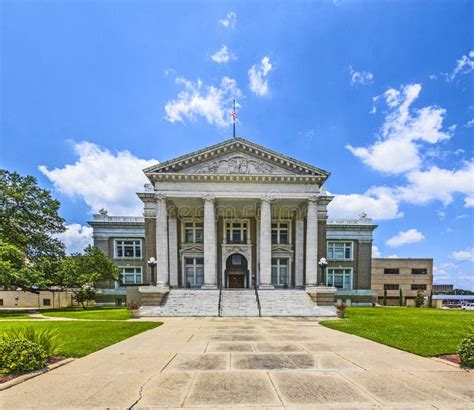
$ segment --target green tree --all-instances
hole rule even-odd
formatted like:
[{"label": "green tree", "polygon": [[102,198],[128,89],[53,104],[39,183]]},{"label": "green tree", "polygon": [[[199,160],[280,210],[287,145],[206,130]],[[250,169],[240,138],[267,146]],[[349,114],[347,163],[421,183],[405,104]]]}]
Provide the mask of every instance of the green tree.
[{"label": "green tree", "polygon": [[95,296],[95,288],[98,283],[111,280],[114,281],[119,279],[120,270],[104,252],[95,246],[89,246],[85,249],[83,254],[77,253],[63,259],[57,280],[64,286],[70,288],[77,288],[74,292],[76,301],[86,308],[89,301],[93,300]]},{"label": "green tree", "polygon": [[403,306],[404,305],[403,302],[403,295],[402,290],[400,287],[399,294],[399,306]]},{"label": "green tree", "polygon": [[15,172],[0,169],[0,241],[16,246],[30,261],[38,257],[60,257],[64,255],[64,244],[53,236],[65,231],[64,220],[57,214],[61,203],[50,196],[50,192],[39,187],[36,178],[29,176],[24,177]]},{"label": "green tree", "polygon": [[30,262],[26,259],[24,254],[14,245],[6,243],[0,241],[0,285],[1,285],[8,289],[12,287],[17,288],[21,288],[26,291],[32,291],[36,292],[40,288],[47,286],[47,280],[41,268]]},{"label": "green tree", "polygon": [[417,292],[415,297],[414,298],[415,306],[418,307],[422,307],[424,303],[424,293],[420,288]]}]

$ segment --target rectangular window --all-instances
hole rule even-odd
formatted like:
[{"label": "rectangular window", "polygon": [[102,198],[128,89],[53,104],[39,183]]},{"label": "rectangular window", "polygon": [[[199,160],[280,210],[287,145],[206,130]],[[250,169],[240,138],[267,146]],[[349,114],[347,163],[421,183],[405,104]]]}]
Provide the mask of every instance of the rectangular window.
[{"label": "rectangular window", "polygon": [[425,290],[427,289],[427,285],[425,284],[412,284],[411,286],[411,290]]},{"label": "rectangular window", "polygon": [[136,240],[115,240],[115,258],[142,258],[142,242],[140,238]]},{"label": "rectangular window", "polygon": [[289,244],[289,223],[285,222],[274,222],[276,223],[272,223],[272,233],[271,231],[272,244]]},{"label": "rectangular window", "polygon": [[204,258],[185,258],[185,264],[186,286],[199,286],[204,284]]},{"label": "rectangular window", "polygon": [[384,274],[399,274],[399,269],[397,268],[385,268],[384,270]]},{"label": "rectangular window", "polygon": [[412,274],[416,275],[420,275],[421,274],[426,275],[427,273],[427,269],[423,268],[416,268],[412,269]]},{"label": "rectangular window", "polygon": [[353,260],[353,242],[327,242],[327,255],[329,260]]},{"label": "rectangular window", "polygon": [[289,260],[286,258],[272,258],[271,261],[272,266],[271,267],[271,277],[272,285],[277,286],[284,286],[289,284],[289,276],[288,272],[289,266]]},{"label": "rectangular window", "polygon": [[399,285],[397,284],[384,284],[384,290],[399,290]]},{"label": "rectangular window", "polygon": [[352,268],[327,268],[326,282],[327,286],[333,286],[339,289],[348,290],[352,290]]},{"label": "rectangular window", "polygon": [[4,300],[2,299],[0,299],[0,306],[4,306]]},{"label": "rectangular window", "polygon": [[187,243],[203,243],[203,223],[201,222],[185,222],[185,232],[184,236],[186,244]]},{"label": "rectangular window", "polygon": [[226,243],[247,243],[248,231],[247,222],[226,222]]},{"label": "rectangular window", "polygon": [[49,306],[51,305],[51,301],[48,297],[48,299],[43,299],[43,306]]},{"label": "rectangular window", "polygon": [[123,267],[122,269],[121,276],[121,280],[122,284],[126,285],[141,284],[143,283],[142,272],[142,268],[140,267]]}]

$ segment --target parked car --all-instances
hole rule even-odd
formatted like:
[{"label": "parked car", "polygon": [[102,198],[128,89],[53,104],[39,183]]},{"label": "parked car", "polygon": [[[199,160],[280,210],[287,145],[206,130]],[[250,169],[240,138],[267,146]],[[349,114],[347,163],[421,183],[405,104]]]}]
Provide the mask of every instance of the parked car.
[{"label": "parked car", "polygon": [[460,307],[464,310],[474,310],[474,303],[467,303],[465,304],[464,304]]}]

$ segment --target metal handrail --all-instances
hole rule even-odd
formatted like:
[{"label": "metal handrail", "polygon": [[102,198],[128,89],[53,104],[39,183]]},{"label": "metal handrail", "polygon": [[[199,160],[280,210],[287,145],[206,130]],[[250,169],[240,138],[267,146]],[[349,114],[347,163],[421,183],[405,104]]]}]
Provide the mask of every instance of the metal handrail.
[{"label": "metal handrail", "polygon": [[256,281],[254,281],[254,286],[256,298],[257,306],[259,313],[259,317],[262,317],[261,312],[261,306],[259,298],[259,294],[258,293]]}]

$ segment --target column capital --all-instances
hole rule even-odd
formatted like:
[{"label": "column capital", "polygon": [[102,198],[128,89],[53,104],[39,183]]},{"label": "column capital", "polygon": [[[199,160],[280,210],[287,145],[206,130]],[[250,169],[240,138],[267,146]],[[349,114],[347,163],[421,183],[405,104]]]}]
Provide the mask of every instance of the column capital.
[{"label": "column capital", "polygon": [[308,204],[317,204],[319,197],[316,195],[310,195],[312,196],[308,197]]},{"label": "column capital", "polygon": [[214,203],[216,199],[214,195],[210,194],[206,194],[202,196],[203,201],[206,202],[210,202]]},{"label": "column capital", "polygon": [[260,201],[263,203],[267,203],[271,202],[273,198],[271,194],[265,194],[260,197]]},{"label": "column capital", "polygon": [[163,193],[159,192],[161,193],[156,193],[155,196],[157,200],[166,200],[167,198],[167,196]]}]

